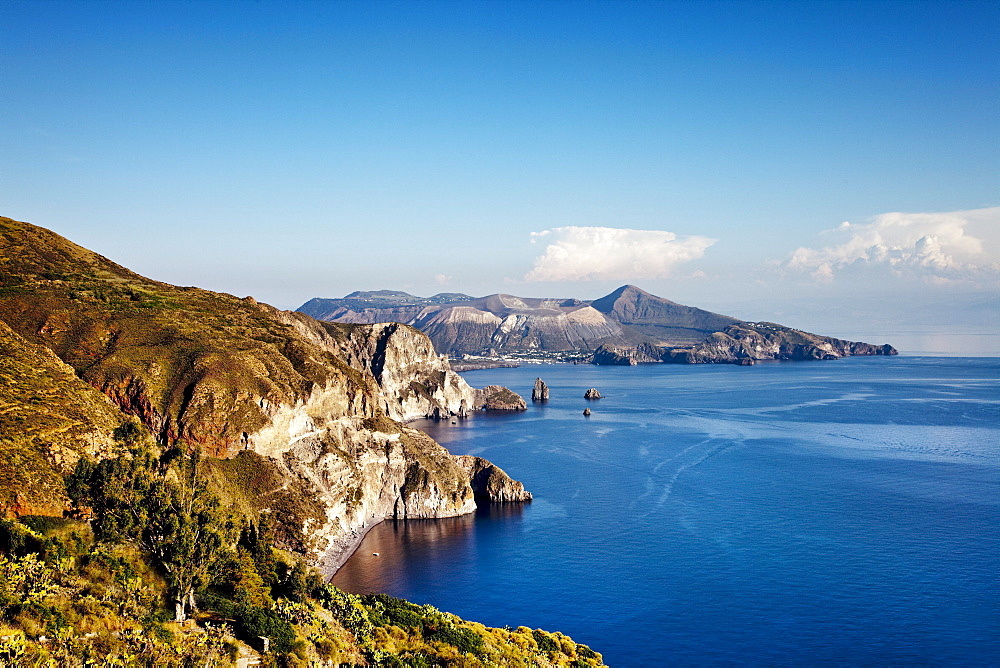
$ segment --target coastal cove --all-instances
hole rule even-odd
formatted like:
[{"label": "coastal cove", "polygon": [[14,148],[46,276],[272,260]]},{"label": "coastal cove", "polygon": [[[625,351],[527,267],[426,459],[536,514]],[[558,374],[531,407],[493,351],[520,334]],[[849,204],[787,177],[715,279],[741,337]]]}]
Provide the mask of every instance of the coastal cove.
[{"label": "coastal cove", "polygon": [[[501,384],[529,397],[536,376],[548,383],[552,398],[519,414],[480,414],[456,423],[412,422],[454,453],[488,457],[535,495],[532,504],[494,505],[462,518],[383,523],[373,528],[332,582],[352,592],[382,591],[487,624],[556,628],[601,652],[612,667],[660,663],[986,663],[1000,653],[998,617],[1000,551],[1000,359],[901,357],[802,363],[763,363],[748,368],[729,365],[599,367],[588,365],[539,365],[465,372],[471,385]],[[583,392],[597,387],[605,398],[586,402]]]}]

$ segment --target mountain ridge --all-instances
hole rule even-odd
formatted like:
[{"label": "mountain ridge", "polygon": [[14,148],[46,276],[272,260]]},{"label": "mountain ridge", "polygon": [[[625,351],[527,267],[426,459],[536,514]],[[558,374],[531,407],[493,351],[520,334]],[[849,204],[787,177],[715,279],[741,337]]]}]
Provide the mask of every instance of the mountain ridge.
[{"label": "mountain ridge", "polygon": [[311,299],[297,309],[320,320],[351,323],[400,322],[416,327],[429,336],[437,349],[454,356],[498,356],[536,352],[567,352],[590,356],[594,364],[654,362],[689,363],[731,362],[748,363],[762,359],[830,359],[855,354],[897,354],[889,344],[878,346],[815,335],[778,324],[772,328],[661,298],[632,285],[624,285],[605,296],[591,301],[572,298],[527,298],[501,293],[478,297],[438,295],[427,299],[392,291],[356,292],[343,299]]}]

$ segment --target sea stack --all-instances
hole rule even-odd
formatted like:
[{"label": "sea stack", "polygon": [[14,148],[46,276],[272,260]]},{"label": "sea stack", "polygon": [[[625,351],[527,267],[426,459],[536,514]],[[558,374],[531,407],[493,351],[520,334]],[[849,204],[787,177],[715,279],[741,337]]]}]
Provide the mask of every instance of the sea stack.
[{"label": "sea stack", "polygon": [[544,402],[549,400],[549,389],[541,378],[536,378],[536,379],[532,393],[532,402]]},{"label": "sea stack", "polygon": [[585,392],[584,398],[588,400],[593,400],[603,398],[599,391],[595,388],[591,388]]},{"label": "sea stack", "polygon": [[583,415],[588,417],[591,415],[591,411],[589,407],[583,411]]}]

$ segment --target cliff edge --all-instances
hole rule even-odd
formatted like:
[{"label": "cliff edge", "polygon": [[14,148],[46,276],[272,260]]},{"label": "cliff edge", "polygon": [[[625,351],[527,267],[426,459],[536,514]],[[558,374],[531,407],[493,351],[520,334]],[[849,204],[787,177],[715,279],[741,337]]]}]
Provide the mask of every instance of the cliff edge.
[{"label": "cliff edge", "polygon": [[[28,475],[47,482],[14,490],[0,487],[0,510],[8,514],[62,514],[67,500],[60,476],[78,456],[101,457],[139,438],[167,447],[198,448],[209,457],[214,486],[222,498],[249,517],[266,511],[281,524],[279,535],[285,547],[330,560],[354,543],[356,535],[383,518],[443,517],[472,512],[476,506],[468,473],[437,442],[398,421],[439,411],[460,412],[476,394],[434,351],[430,341],[414,329],[392,325],[344,326],[278,310],[256,300],[149,280],[46,229],[0,217],[0,341],[9,353],[2,369],[0,441],[7,462],[23,462]],[[33,380],[26,370],[33,366],[42,370]]]}]

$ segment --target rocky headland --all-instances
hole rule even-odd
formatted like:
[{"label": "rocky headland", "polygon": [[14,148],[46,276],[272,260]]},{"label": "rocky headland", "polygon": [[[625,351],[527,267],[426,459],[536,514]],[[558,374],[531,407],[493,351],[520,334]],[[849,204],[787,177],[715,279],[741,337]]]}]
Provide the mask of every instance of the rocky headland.
[{"label": "rocky headland", "polygon": [[146,440],[155,447],[199,448],[204,454],[215,494],[242,515],[252,519],[264,512],[277,521],[278,544],[330,565],[340,560],[366,529],[383,519],[446,517],[472,512],[477,506],[469,472],[440,445],[403,422],[420,416],[461,416],[478,409],[519,410],[514,394],[497,387],[475,390],[456,374],[419,330],[399,324],[353,325],[318,321],[300,313],[282,311],[254,300],[148,280],[43,228],[0,217],[0,377],[0,449],[0,514],[60,515],[73,511],[62,480],[80,457],[100,458],[123,452],[130,443]]},{"label": "rocky headland", "polygon": [[497,385],[491,385],[476,391],[476,405],[487,411],[523,411],[527,410],[527,405],[525,400],[518,394],[505,387]]},{"label": "rocky headland", "polygon": [[469,475],[476,500],[482,503],[528,502],[532,500],[532,494],[526,491],[522,483],[511,479],[503,470],[487,460],[479,457],[464,455],[456,457],[459,464]]}]

